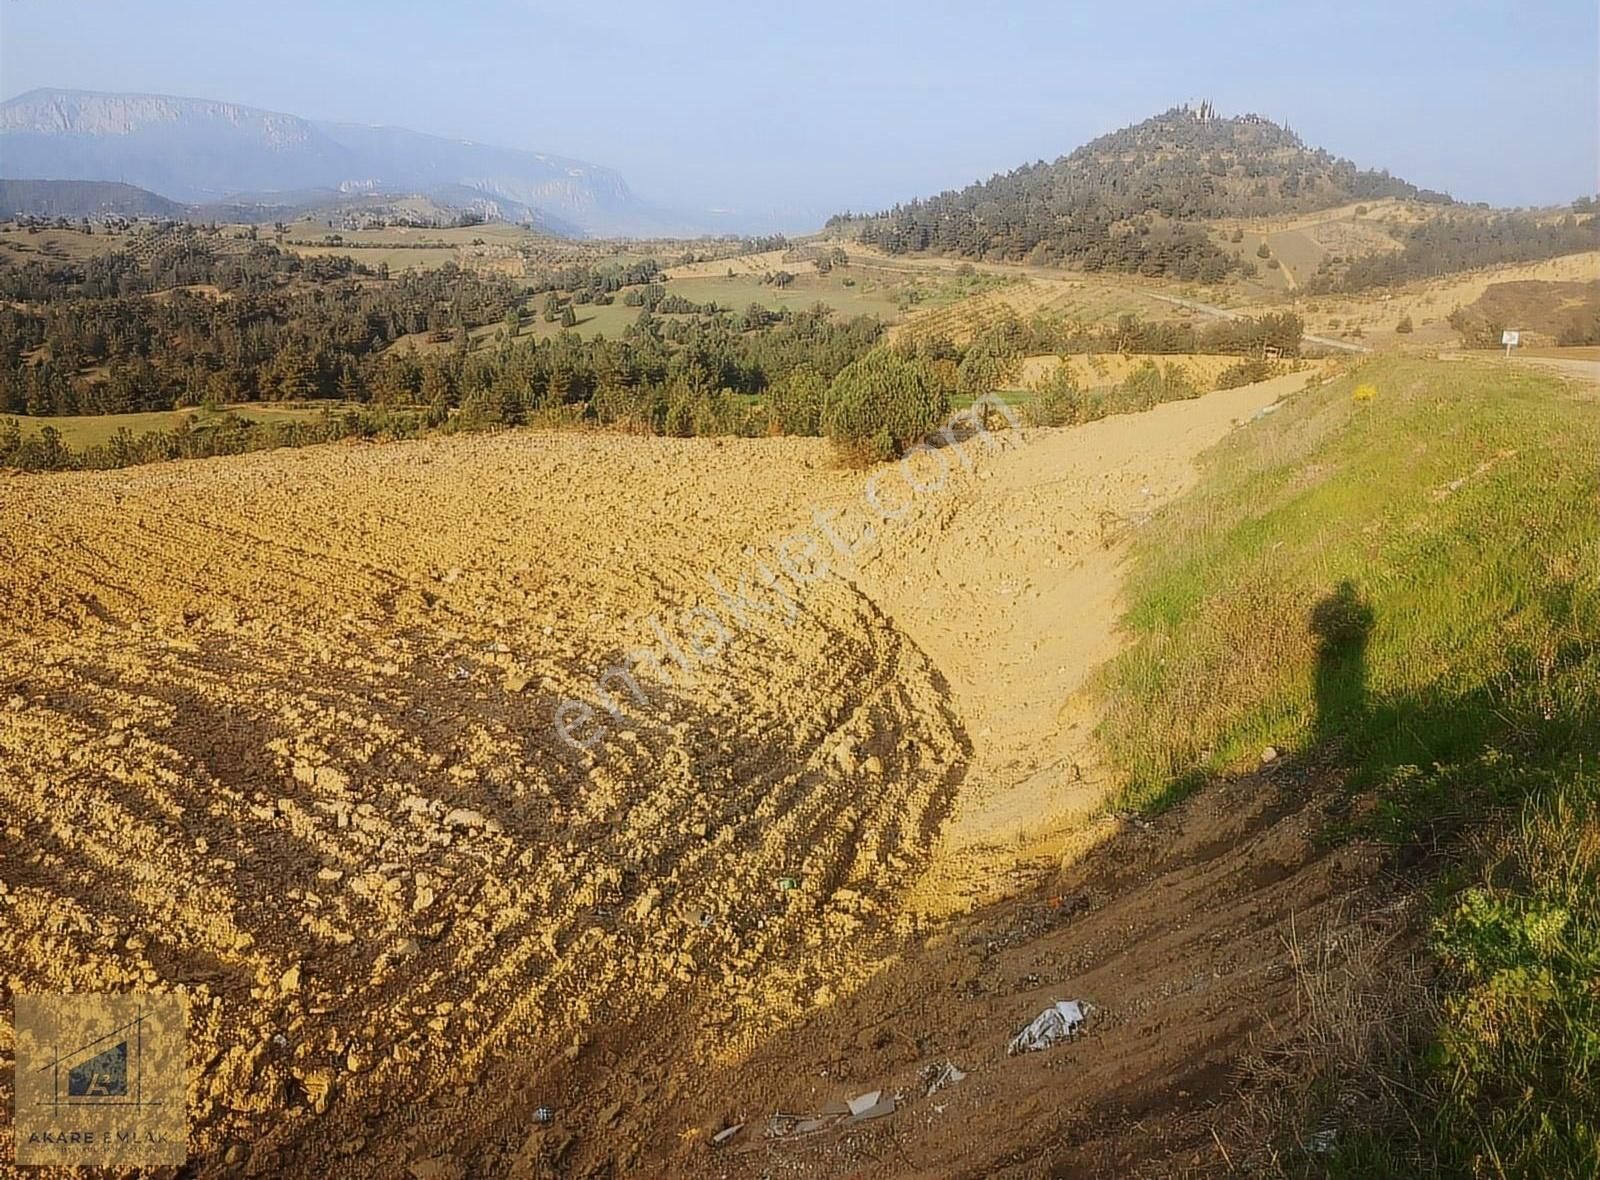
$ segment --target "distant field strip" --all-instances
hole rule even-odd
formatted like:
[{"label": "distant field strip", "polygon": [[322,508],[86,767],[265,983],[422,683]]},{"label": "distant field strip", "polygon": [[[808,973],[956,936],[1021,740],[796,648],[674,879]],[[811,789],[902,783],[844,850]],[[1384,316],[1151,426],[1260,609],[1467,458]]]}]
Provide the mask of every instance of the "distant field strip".
[{"label": "distant field strip", "polygon": [[1093,279],[1027,279],[1008,286],[980,293],[956,303],[914,314],[904,323],[891,330],[891,339],[906,340],[945,338],[957,344],[964,343],[1010,316],[1025,320],[1040,312],[1086,323],[1098,323],[1125,314],[1152,316],[1171,313],[1171,308],[1140,291]]}]

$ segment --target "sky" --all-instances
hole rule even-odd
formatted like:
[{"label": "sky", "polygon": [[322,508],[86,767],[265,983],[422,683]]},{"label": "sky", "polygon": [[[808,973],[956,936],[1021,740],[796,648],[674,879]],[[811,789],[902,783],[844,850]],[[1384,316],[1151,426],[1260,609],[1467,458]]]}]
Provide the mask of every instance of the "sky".
[{"label": "sky", "polygon": [[405,0],[283,0],[248,7],[207,0],[0,0],[0,96],[46,86],[210,97],[320,119],[377,123],[566,155],[618,169],[641,196],[665,207],[771,217],[803,229],[842,209],[875,209],[1065,153],[1091,138],[1189,100],[1210,99],[1223,114],[1256,112],[1290,124],[1308,143],[1466,200],[1503,205],[1552,204],[1597,191],[1600,22],[1594,0],[1509,3],[1359,0],[1270,3],[879,0],[699,0],[497,0],[415,3]]}]

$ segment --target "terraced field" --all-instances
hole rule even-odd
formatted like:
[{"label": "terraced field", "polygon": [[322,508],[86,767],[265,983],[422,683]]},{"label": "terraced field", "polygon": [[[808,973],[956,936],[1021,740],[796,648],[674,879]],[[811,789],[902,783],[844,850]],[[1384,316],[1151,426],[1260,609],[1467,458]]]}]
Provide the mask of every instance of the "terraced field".
[{"label": "terraced field", "polygon": [[1172,309],[1136,288],[1089,278],[1059,279],[1030,277],[1018,282],[971,296],[959,302],[917,313],[889,331],[892,339],[931,339],[941,337],[962,344],[1011,315],[1024,320],[1039,312],[1091,324],[1102,322],[1129,312],[1149,318],[1168,318]]}]

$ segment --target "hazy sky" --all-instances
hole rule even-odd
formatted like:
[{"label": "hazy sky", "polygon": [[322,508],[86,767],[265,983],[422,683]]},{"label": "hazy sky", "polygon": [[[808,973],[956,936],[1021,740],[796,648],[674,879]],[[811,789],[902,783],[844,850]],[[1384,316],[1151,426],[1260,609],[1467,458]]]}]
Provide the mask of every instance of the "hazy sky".
[{"label": "hazy sky", "polygon": [[886,2],[519,0],[411,3],[406,0],[284,0],[250,7],[199,0],[0,0],[0,92],[7,97],[40,86],[155,92],[222,99],[326,119],[372,122],[569,155],[618,168],[645,198],[682,207],[815,213],[870,208],[960,185],[1034,159],[1055,157],[1096,135],[1190,99],[1211,98],[1224,114],[1254,111],[1289,122],[1309,143],[1466,199],[1505,204],[1552,203],[1597,189],[1597,15],[1595,0],[1510,3],[1350,0],[1337,3],[1137,2]]}]

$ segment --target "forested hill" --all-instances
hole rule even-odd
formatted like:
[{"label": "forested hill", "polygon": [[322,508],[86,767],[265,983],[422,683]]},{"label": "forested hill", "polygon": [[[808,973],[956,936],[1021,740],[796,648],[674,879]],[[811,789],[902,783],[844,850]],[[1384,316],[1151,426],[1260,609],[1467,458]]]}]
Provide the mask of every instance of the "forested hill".
[{"label": "forested hill", "polygon": [[187,207],[157,194],[125,183],[105,181],[70,181],[23,179],[0,179],[0,217],[23,215],[43,217],[102,218],[109,216],[159,218],[181,218],[188,212]]},{"label": "forested hill", "polygon": [[931,252],[1157,274],[1214,281],[1237,264],[1188,222],[1217,218],[1292,213],[1387,197],[1449,202],[1449,198],[1306,146],[1292,130],[1255,115],[1218,118],[1207,104],[1197,109],[1175,108],[1141,123],[1098,138],[1053,163],[1034,163],[962,189],[911,202],[875,216],[833,218],[828,225],[893,253]]}]

